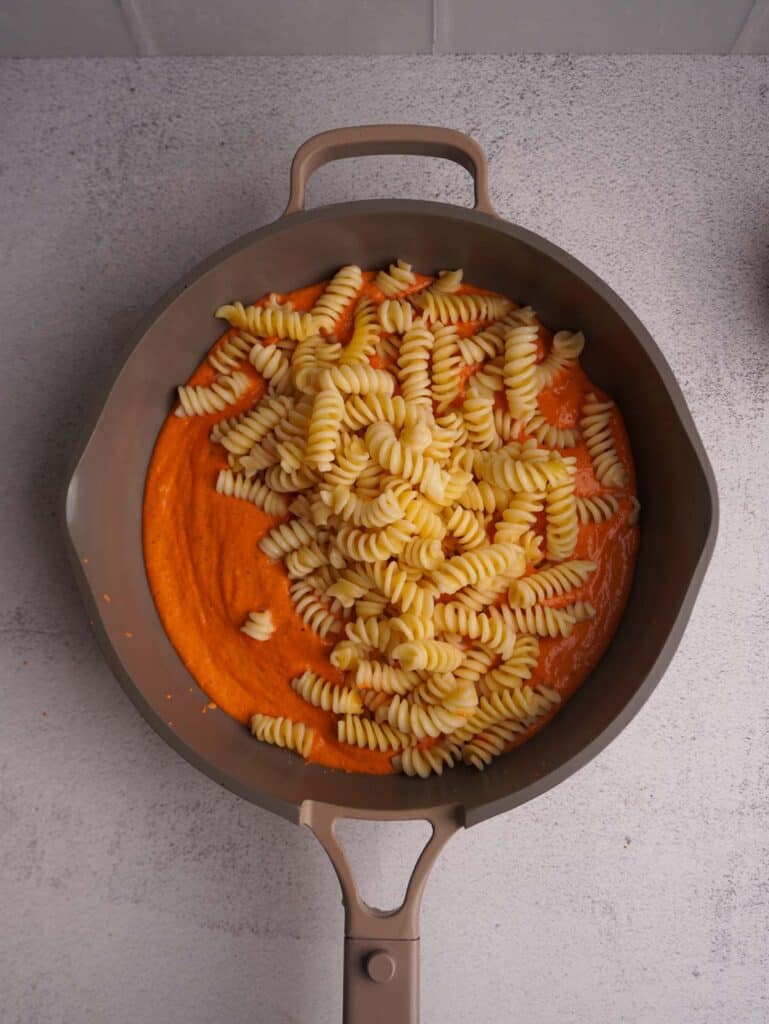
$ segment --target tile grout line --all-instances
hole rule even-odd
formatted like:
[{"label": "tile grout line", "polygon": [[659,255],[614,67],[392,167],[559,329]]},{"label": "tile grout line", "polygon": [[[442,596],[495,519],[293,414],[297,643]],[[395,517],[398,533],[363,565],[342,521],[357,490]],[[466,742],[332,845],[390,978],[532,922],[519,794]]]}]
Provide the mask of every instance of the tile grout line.
[{"label": "tile grout line", "polygon": [[116,4],[122,16],[137,51],[137,56],[159,56],[159,51],[149,27],[138,7],[135,0],[116,0]]}]

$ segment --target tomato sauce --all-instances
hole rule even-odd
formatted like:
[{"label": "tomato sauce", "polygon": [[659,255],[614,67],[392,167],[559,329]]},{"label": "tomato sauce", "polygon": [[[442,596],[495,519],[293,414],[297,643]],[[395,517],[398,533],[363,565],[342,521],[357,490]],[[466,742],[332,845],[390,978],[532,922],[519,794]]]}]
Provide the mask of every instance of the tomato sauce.
[{"label": "tomato sauce", "polygon": [[[227,465],[225,449],[208,439],[215,422],[248,409],[265,390],[260,377],[247,361],[240,367],[252,383],[237,403],[221,413],[181,418],[169,414],[156,442],[147,477],[143,511],[143,542],[148,579],[164,628],[182,660],[212,702],[245,725],[255,712],[302,720],[318,733],[308,760],[337,769],[378,774],[391,772],[390,753],[371,752],[337,742],[335,715],[305,703],[289,686],[289,680],[309,668],[336,682],[342,675],[327,658],[337,638],[323,641],[296,615],[289,597],[288,579],[282,565],[272,563],[257,545],[262,536],[278,522],[251,503],[217,494],[214,486],[218,472]],[[621,418],[617,412],[613,425],[615,447],[628,472],[628,488],[612,492],[620,501],[620,512],[604,524],[581,525],[574,558],[594,560],[598,567],[581,589],[547,603],[559,606],[586,599],[596,607],[595,619],[577,624],[569,638],[540,639],[540,658],[530,683],[546,682],[567,700],[598,662],[619,622],[631,584],[638,543],[638,528],[629,525],[635,489],[632,455]],[[567,428],[577,423],[582,400],[591,389],[604,398],[579,368],[561,372],[539,396],[540,411],[554,424]],[[239,629],[249,612],[269,608],[276,630],[267,642],[255,642]],[[584,443],[566,453],[577,458],[577,495],[600,493]],[[301,310],[309,310],[324,287],[322,283],[279,297]],[[192,374],[189,384],[209,384],[216,373],[205,360]],[[374,273],[365,273],[365,289],[377,302],[384,298],[373,283]],[[341,341],[348,337],[352,326],[349,314],[334,332]],[[540,329],[543,352],[551,332]],[[431,279],[419,276],[414,291]],[[477,324],[461,331],[471,334]],[[463,286],[461,290],[483,292]]]}]

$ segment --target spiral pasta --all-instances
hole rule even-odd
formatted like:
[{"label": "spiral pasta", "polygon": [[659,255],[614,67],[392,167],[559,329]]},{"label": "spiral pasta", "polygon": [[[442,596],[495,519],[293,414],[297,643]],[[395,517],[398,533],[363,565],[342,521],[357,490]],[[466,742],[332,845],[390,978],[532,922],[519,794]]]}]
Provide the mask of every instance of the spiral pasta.
[{"label": "spiral pasta", "polygon": [[219,375],[209,386],[194,386],[182,385],[177,389],[179,404],[175,411],[176,417],[199,416],[221,411],[227,406],[236,402],[249,386],[248,377],[239,371],[232,374]]},{"label": "spiral pasta", "polygon": [[209,364],[220,374],[227,374],[241,364],[248,355],[257,340],[244,334],[234,333],[223,339],[209,355],[208,360]]},{"label": "spiral pasta", "polygon": [[538,355],[537,336],[537,327],[520,326],[510,329],[505,336],[504,363],[504,386],[510,415],[523,420],[536,413],[538,388],[536,370],[536,363]]},{"label": "spiral pasta", "polygon": [[290,305],[243,306],[239,301],[231,305],[223,305],[216,310],[215,316],[228,322],[231,326],[260,337],[270,337],[287,338],[299,341],[316,332],[316,324],[312,315],[295,311]]},{"label": "spiral pasta", "polygon": [[376,287],[388,298],[393,298],[409,288],[416,283],[416,277],[410,264],[398,259],[395,264],[391,264],[388,271],[380,270],[376,276],[375,281]]},{"label": "spiral pasta", "polygon": [[337,714],[349,714],[356,715],[362,713],[363,707],[360,696],[355,690],[342,686],[337,686],[308,669],[299,676],[292,679],[290,683],[293,690],[309,704]]},{"label": "spiral pasta", "polygon": [[435,339],[432,333],[421,318],[414,321],[411,327],[404,333],[398,356],[398,373],[404,401],[432,409],[431,388],[429,370],[430,359]]},{"label": "spiral pasta", "polygon": [[453,326],[439,324],[433,332],[434,341],[432,360],[432,398],[437,404],[437,410],[440,412],[446,409],[458,396],[460,389],[460,380],[461,358],[459,350],[459,338]]},{"label": "spiral pasta", "polygon": [[471,294],[444,294],[429,289],[411,296],[411,300],[418,309],[422,310],[424,316],[428,322],[438,321],[447,325],[482,320],[493,320],[504,316],[511,307],[510,301],[502,297]]},{"label": "spiral pasta", "polygon": [[241,631],[253,639],[259,641],[263,642],[269,639],[273,634],[275,629],[271,613],[268,609],[263,611],[251,612],[244,623],[241,627]]},{"label": "spiral pasta", "polygon": [[447,741],[427,747],[408,747],[393,757],[392,762],[395,770],[409,776],[418,776],[422,778],[426,778],[433,774],[441,775],[444,769],[453,767],[459,759],[461,752],[460,746]]},{"label": "spiral pasta", "polygon": [[341,620],[334,615],[313,584],[313,574],[308,574],[304,579],[294,580],[288,588],[295,611],[306,625],[320,637],[324,639],[331,634],[335,634],[341,631],[342,625]]},{"label": "spiral pasta", "polygon": [[319,329],[331,332],[341,316],[357,297],[362,287],[362,273],[359,267],[355,265],[348,265],[343,267],[333,276],[313,307],[310,314],[314,325]]},{"label": "spiral pasta", "polygon": [[332,467],[344,410],[344,402],[340,393],[332,385],[317,394],[313,404],[304,458],[309,465],[323,472],[329,471]]},{"label": "spiral pasta", "polygon": [[586,497],[576,497],[576,505],[579,522],[583,524],[604,522],[613,517],[619,511],[619,502],[612,494],[599,494]]},{"label": "spiral pasta", "polygon": [[464,587],[502,575],[512,578],[523,573],[525,569],[525,561],[522,550],[517,545],[499,544],[492,544],[450,558],[437,570],[430,575],[441,594],[452,594]]},{"label": "spiral pasta", "polygon": [[536,378],[539,389],[548,386],[562,370],[571,368],[577,363],[584,347],[585,340],[582,332],[559,331],[554,335],[550,351],[536,369]]},{"label": "spiral pasta", "polygon": [[281,495],[277,494],[263,482],[259,480],[251,481],[241,474],[236,474],[230,469],[221,469],[217,477],[216,488],[217,493],[251,502],[271,516],[279,516],[285,514],[287,510],[287,500]]},{"label": "spiral pasta", "polygon": [[301,722],[295,722],[288,718],[280,716],[275,717],[262,714],[254,714],[250,721],[251,731],[255,738],[263,742],[296,752],[306,759],[309,757],[316,734],[315,730]]},{"label": "spiral pasta", "polygon": [[396,299],[388,299],[380,304],[378,314],[381,327],[386,332],[403,334],[410,330],[413,324],[414,314],[412,306],[407,301]]},{"label": "spiral pasta", "polygon": [[563,481],[547,489],[545,497],[547,555],[551,560],[558,561],[570,558],[575,548],[579,530],[579,522],[574,491],[575,485],[574,474],[570,473]]},{"label": "spiral pasta", "polygon": [[341,743],[383,752],[390,750],[396,751],[409,746],[412,741],[408,735],[393,727],[388,722],[382,722],[354,715],[347,715],[337,722],[337,739]]},{"label": "spiral pasta", "polygon": [[339,360],[340,364],[364,362],[373,354],[380,337],[376,305],[369,297],[362,297],[356,304],[353,321],[354,325],[352,337],[342,352]]},{"label": "spiral pasta", "polygon": [[288,412],[292,404],[292,400],[285,396],[264,398],[251,409],[235,417],[220,421],[212,428],[210,437],[213,442],[221,444],[227,451],[237,455],[244,454],[263,439]]},{"label": "spiral pasta", "polygon": [[626,471],[617,454],[612,433],[612,417],[615,404],[610,401],[600,402],[592,392],[587,397],[583,406],[580,425],[598,482],[607,487],[624,487],[627,481]]}]

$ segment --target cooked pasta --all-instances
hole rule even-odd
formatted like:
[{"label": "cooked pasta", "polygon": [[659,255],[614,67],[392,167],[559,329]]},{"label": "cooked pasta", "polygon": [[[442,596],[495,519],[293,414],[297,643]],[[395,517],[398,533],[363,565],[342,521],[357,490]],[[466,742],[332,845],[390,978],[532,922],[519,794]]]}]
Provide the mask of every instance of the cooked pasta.
[{"label": "cooked pasta", "polygon": [[262,714],[254,714],[250,721],[251,733],[260,741],[293,751],[308,759],[316,734],[314,729],[301,722],[297,722],[282,716],[275,717]]},{"label": "cooked pasta", "polygon": [[376,286],[388,299],[396,296],[416,283],[416,277],[410,265],[399,258],[395,264],[391,264],[388,271],[380,270],[375,279]]},{"label": "cooked pasta", "polygon": [[245,622],[241,627],[241,631],[253,639],[259,641],[263,642],[267,640],[273,635],[275,628],[269,609],[263,611],[251,612]]},{"label": "cooked pasta", "polygon": [[238,400],[249,386],[249,381],[245,374],[238,372],[220,375],[209,386],[181,386],[177,389],[179,404],[175,411],[176,417],[200,416],[221,411]]},{"label": "cooked pasta", "polygon": [[251,502],[271,516],[281,516],[287,511],[287,500],[281,495],[277,494],[261,480],[249,480],[241,474],[235,474],[231,469],[221,469],[217,477],[216,484],[216,491],[220,494]]},{"label": "cooked pasta", "polygon": [[314,333],[317,329],[315,320],[312,314],[296,312],[290,305],[243,306],[239,301],[231,305],[225,305],[218,308],[215,314],[218,318],[225,319],[231,326],[260,337],[269,337],[288,338],[299,341]]},{"label": "cooked pasta", "polygon": [[290,684],[293,690],[308,703],[336,714],[361,714],[363,707],[360,696],[355,690],[342,686],[337,686],[313,672],[308,670],[291,680]]},{"label": "cooked pasta", "polygon": [[504,316],[511,307],[510,301],[502,297],[471,294],[446,294],[430,289],[412,295],[411,300],[418,309],[420,309],[428,322],[439,321],[445,325],[484,320],[493,320]]},{"label": "cooked pasta", "polygon": [[227,374],[242,363],[249,353],[257,340],[244,334],[234,333],[222,341],[208,357],[208,362],[218,373]]},{"label": "cooked pasta", "polygon": [[359,267],[352,265],[347,265],[339,270],[330,281],[310,312],[314,327],[330,332],[333,330],[339,318],[358,296],[362,286],[362,273]]},{"label": "cooked pasta", "polygon": [[580,425],[598,482],[607,487],[624,487],[626,482],[626,471],[616,452],[612,432],[612,421],[614,409],[614,403],[610,401],[600,402],[592,392],[587,397],[583,406]]},{"label": "cooked pasta", "polygon": [[[595,394],[580,365],[584,335],[562,330],[551,336],[532,309],[466,285],[461,268],[422,275],[401,259],[376,274],[351,264],[341,268],[324,286],[221,307],[215,313],[230,325],[190,384],[180,386],[172,424],[208,447],[212,462],[196,460],[191,443],[178,467],[195,486],[175,507],[180,517],[204,495],[215,490],[214,507],[194,508],[196,538],[209,520],[219,542],[213,557],[223,575],[197,623],[225,622],[239,637],[237,658],[226,649],[206,662],[205,675],[220,678],[254,654],[249,677],[236,682],[276,715],[253,714],[252,735],[327,765],[424,777],[464,763],[480,770],[542,725],[594,664],[609,636],[612,614],[605,581],[617,578],[618,538],[631,550],[638,513],[625,434],[615,404]],[[247,598],[245,622],[232,623],[233,594]],[[195,592],[210,571],[202,558],[195,565]],[[209,476],[199,488],[200,465],[216,466]],[[239,499],[260,509],[233,509],[228,499]]]},{"label": "cooked pasta", "polygon": [[584,524],[605,522],[617,513],[619,509],[619,504],[615,496],[609,493],[593,495],[588,497],[576,497],[577,512],[580,523]]}]

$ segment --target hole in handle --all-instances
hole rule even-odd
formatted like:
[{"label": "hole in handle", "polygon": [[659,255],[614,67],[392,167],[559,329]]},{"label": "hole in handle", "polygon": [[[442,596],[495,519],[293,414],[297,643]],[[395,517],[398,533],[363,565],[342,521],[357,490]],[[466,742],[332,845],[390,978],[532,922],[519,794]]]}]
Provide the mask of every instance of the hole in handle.
[{"label": "hole in handle", "polygon": [[377,909],[387,913],[398,910],[403,904],[408,884],[418,859],[433,834],[433,826],[424,819],[397,821],[377,821],[366,819],[338,818],[332,828],[350,864],[360,898],[372,909]]}]

